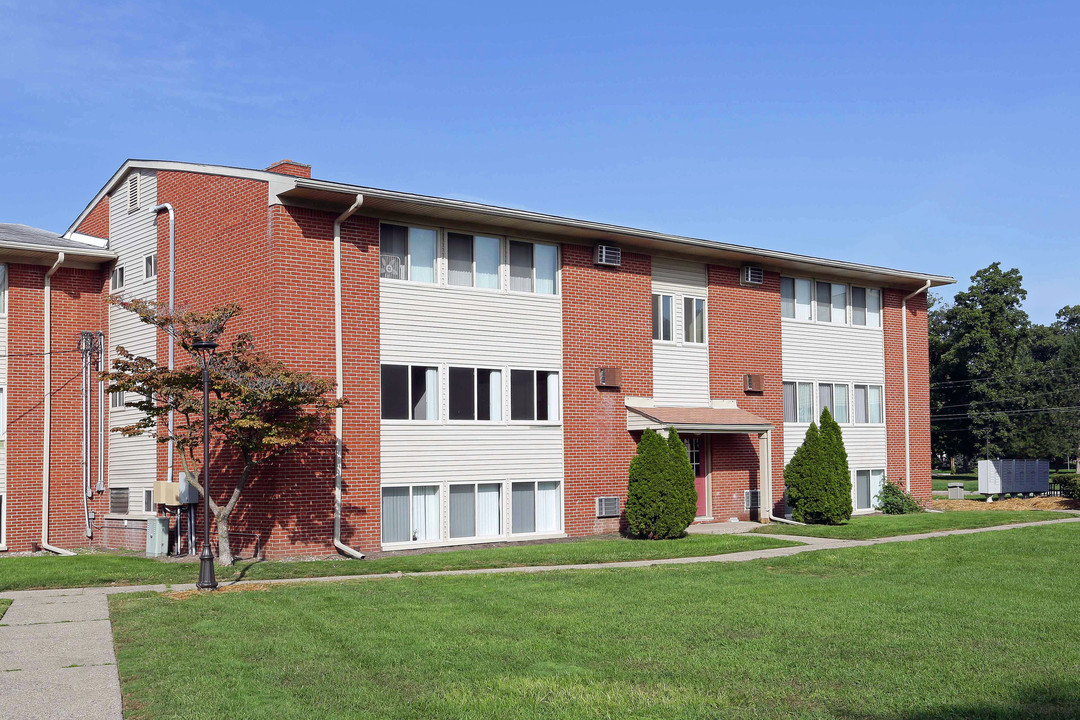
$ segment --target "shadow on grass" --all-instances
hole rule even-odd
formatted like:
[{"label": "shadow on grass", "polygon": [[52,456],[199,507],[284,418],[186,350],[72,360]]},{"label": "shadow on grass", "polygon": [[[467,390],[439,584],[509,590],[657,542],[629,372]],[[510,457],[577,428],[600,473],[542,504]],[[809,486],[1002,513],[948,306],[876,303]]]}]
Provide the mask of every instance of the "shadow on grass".
[{"label": "shadow on grass", "polygon": [[[1043,685],[1031,686],[999,700],[982,703],[960,703],[904,713],[881,715],[843,714],[842,717],[878,720],[959,720],[963,719],[1016,720],[1027,718],[1063,720],[1080,717],[1080,688],[1073,686],[1064,686],[1047,683]],[[987,677],[987,683],[993,683],[993,678]]]}]

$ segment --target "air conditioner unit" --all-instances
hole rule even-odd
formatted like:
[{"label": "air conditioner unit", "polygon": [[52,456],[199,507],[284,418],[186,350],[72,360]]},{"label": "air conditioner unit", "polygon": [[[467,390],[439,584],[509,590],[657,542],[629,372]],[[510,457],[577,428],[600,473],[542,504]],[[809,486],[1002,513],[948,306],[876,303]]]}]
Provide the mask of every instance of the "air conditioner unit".
[{"label": "air conditioner unit", "polygon": [[596,245],[594,255],[594,264],[602,266],[617,267],[621,266],[621,248],[609,245]]},{"label": "air conditioner unit", "polygon": [[760,490],[746,490],[744,493],[744,505],[747,510],[760,508]]},{"label": "air conditioner unit", "polygon": [[595,386],[599,388],[613,388],[618,389],[621,385],[621,368],[615,367],[603,367],[595,369]]},{"label": "air conditioner unit", "polygon": [[596,498],[597,508],[597,517],[600,518],[620,517],[620,499],[616,496],[600,497]]},{"label": "air conditioner unit", "polygon": [[760,267],[747,265],[742,267],[742,275],[741,279],[743,284],[752,285],[762,285],[764,281],[764,270]]},{"label": "air conditioner unit", "polygon": [[746,374],[744,377],[744,391],[757,393],[764,392],[764,374]]}]

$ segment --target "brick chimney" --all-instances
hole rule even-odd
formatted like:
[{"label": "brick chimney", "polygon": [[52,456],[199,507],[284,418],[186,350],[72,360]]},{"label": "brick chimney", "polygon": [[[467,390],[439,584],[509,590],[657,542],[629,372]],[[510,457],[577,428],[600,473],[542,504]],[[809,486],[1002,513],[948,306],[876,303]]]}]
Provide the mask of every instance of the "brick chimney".
[{"label": "brick chimney", "polygon": [[273,164],[265,169],[268,171],[297,177],[311,178],[311,165],[299,163],[288,159],[284,159]]}]

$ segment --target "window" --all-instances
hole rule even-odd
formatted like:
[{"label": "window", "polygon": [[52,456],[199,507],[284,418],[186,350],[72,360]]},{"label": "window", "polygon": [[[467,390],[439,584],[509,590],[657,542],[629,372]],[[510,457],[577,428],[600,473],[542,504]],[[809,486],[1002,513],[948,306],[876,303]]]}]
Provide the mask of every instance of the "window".
[{"label": "window", "polygon": [[819,384],[819,398],[821,409],[828,408],[836,423],[849,423],[849,387],[844,384]]},{"label": "window", "polygon": [[440,506],[439,487],[434,485],[429,486],[419,485],[415,486],[382,487],[382,543],[438,541],[441,537],[440,528]]},{"label": "window", "polygon": [[692,344],[704,344],[706,320],[705,315],[705,303],[703,299],[686,297],[683,302],[684,308],[683,322],[684,326],[684,342]]},{"label": "window", "polygon": [[666,295],[652,294],[652,319],[653,339],[663,341],[672,341],[672,296]]},{"label": "window", "polygon": [[878,469],[874,470],[856,470],[853,491],[853,502],[855,510],[867,510],[872,509],[883,485],[884,475],[884,470]]},{"label": "window", "polygon": [[452,367],[448,370],[449,420],[460,420],[502,421],[502,374],[501,370]]},{"label": "window", "polygon": [[0,315],[6,314],[7,310],[8,280],[8,266],[5,264],[0,264]]},{"label": "window", "polygon": [[499,536],[502,532],[501,485],[497,483],[485,483],[471,484],[452,484],[449,489],[449,537],[454,538],[483,537]]},{"label": "window", "polygon": [[380,226],[380,277],[428,283],[436,283],[435,263],[437,242],[437,232],[431,229],[385,224]]},{"label": "window", "polygon": [[121,390],[119,391],[112,391],[110,398],[110,405],[112,409],[121,409],[125,407],[125,392]]},{"label": "window", "polygon": [[381,419],[439,420],[438,392],[438,371],[437,367],[397,365],[381,365]]},{"label": "window", "polygon": [[699,436],[693,436],[684,438],[684,443],[687,449],[690,462],[694,471],[695,477],[702,477],[701,466],[701,445]]},{"label": "window", "polygon": [[804,320],[812,320],[811,300],[812,290],[812,282],[808,279],[801,279],[781,277],[781,301],[782,317]]},{"label": "window", "polygon": [[881,327],[881,293],[880,289],[856,287],[854,285],[851,289],[852,324],[859,326],[876,327]]},{"label": "window", "polygon": [[817,282],[817,321],[835,324],[846,324],[847,286],[842,284]]},{"label": "window", "polygon": [[154,512],[153,491],[152,489],[145,489],[143,492],[143,511],[149,513]]},{"label": "window", "polygon": [[558,421],[560,414],[559,373],[551,371],[510,370],[511,387],[510,389],[511,421]]},{"label": "window", "polygon": [[526,533],[551,533],[560,532],[562,528],[562,516],[560,483],[556,481],[542,481],[538,482],[512,482],[511,503],[511,532],[515,534]]},{"label": "window", "polygon": [[882,424],[883,418],[882,387],[877,385],[858,385],[854,385],[854,422],[858,424]]},{"label": "window", "polygon": [[500,285],[499,278],[499,271],[501,259],[501,239],[493,237],[477,236],[453,232],[447,233],[448,281],[449,285],[498,289]]},{"label": "window", "polygon": [[509,242],[510,290],[518,292],[533,292],[552,295],[557,294],[557,277],[558,255],[556,246],[512,240]]},{"label": "window", "polygon": [[128,191],[127,204],[128,212],[130,213],[138,209],[140,205],[140,175],[137,173],[132,173],[128,178]]},{"label": "window", "polygon": [[0,547],[6,546],[6,494],[0,491]]},{"label": "window", "polygon": [[150,279],[156,277],[156,253],[148,255],[144,257],[144,279]]},{"label": "window", "polygon": [[112,291],[115,292],[121,290],[124,286],[124,266],[116,266],[112,271],[110,278],[110,286]]},{"label": "window", "polygon": [[0,440],[5,440],[6,438],[7,427],[6,402],[6,388],[0,386]]},{"label": "window", "polygon": [[806,382],[783,382],[784,422],[811,423],[814,418],[812,394],[814,389],[812,383]]},{"label": "window", "polygon": [[109,514],[124,515],[128,514],[130,496],[128,488],[121,488],[113,487],[109,489]]}]

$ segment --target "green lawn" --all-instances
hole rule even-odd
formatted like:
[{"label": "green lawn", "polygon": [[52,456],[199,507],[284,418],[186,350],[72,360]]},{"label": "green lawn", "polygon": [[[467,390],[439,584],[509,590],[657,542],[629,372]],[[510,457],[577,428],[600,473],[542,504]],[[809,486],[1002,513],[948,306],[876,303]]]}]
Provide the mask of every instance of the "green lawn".
[{"label": "green lawn", "polygon": [[7,608],[11,605],[12,601],[11,599],[6,599],[0,598],[0,620],[2,620]]},{"label": "green lawn", "polygon": [[1080,525],[1066,525],[813,553],[766,561],[500,576],[406,578],[401,580],[277,586],[259,591],[198,594],[181,600],[157,595],[115,595],[109,598],[127,718],[702,718],[865,718],[893,720],[984,718],[1070,718],[1080,716],[1080,626],[1072,620],[1080,606]]},{"label": "green lawn", "polygon": [[1024,522],[1034,522],[1075,517],[1071,514],[1043,511],[976,511],[949,511],[941,513],[928,512],[903,515],[884,515],[854,516],[847,524],[836,526],[814,525],[801,526],[774,524],[751,531],[780,535],[822,537],[855,540],[930,532],[940,530],[977,528]]},{"label": "green lawn", "polygon": [[964,477],[949,477],[946,479],[935,475],[932,481],[932,491],[947,491],[949,483],[963,481],[965,491],[970,492],[978,492],[978,483],[977,479],[971,480]]},{"label": "green lawn", "polygon": [[[365,560],[340,559],[319,561],[268,562],[240,561],[231,568],[217,567],[218,580],[289,578],[500,567],[589,563],[711,555],[787,546],[795,543],[742,535],[691,535],[681,539],[660,541],[631,540],[619,537],[593,538],[566,542],[459,550]],[[198,578],[198,564],[169,562],[123,554],[89,553],[71,557],[24,557],[0,558],[0,591],[45,588],[120,585],[192,583]]]}]

